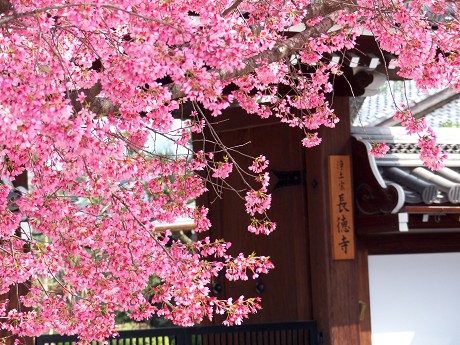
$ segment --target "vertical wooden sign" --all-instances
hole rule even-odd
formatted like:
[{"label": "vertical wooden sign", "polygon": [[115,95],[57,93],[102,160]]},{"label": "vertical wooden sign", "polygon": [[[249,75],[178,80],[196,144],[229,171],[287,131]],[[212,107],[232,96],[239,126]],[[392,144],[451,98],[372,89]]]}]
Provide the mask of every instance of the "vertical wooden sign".
[{"label": "vertical wooden sign", "polygon": [[354,233],[353,214],[353,204],[351,179],[350,156],[329,156],[329,189],[330,211],[330,225],[332,240],[332,256],[334,260],[343,260],[354,259],[355,255]]}]

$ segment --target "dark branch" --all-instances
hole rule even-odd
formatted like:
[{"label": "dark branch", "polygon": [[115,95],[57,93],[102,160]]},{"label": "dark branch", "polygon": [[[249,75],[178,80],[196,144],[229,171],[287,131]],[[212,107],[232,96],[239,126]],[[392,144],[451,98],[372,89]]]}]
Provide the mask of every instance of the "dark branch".
[{"label": "dark branch", "polygon": [[233,78],[242,76],[254,71],[257,68],[267,64],[280,61],[290,56],[295,52],[303,48],[310,38],[317,37],[323,33],[325,33],[334,25],[334,21],[331,18],[327,17],[313,27],[308,28],[304,31],[300,32],[276,47],[272,49],[250,58],[245,61],[245,67],[230,72],[224,71],[219,71],[219,80],[227,80]]},{"label": "dark branch", "polygon": [[[289,57],[295,52],[303,48],[310,38],[318,37],[320,35],[327,32],[334,24],[333,18],[327,17],[313,27],[310,27],[288,39],[276,47],[250,58],[245,61],[245,67],[231,71],[216,71],[218,80],[227,80],[243,76],[252,72],[257,68],[269,63],[277,62]],[[105,114],[117,111],[119,106],[112,103],[110,99],[97,97],[91,103],[90,109],[97,109],[99,114]],[[173,99],[178,99],[186,96],[180,85],[176,84],[169,84],[164,86],[170,90]]]},{"label": "dark branch", "polygon": [[[277,62],[289,57],[295,52],[303,48],[310,38],[318,37],[320,35],[327,32],[334,24],[332,17],[335,12],[348,6],[343,3],[335,3],[332,5],[326,2],[310,7],[309,13],[305,21],[318,16],[322,16],[324,20],[312,27],[308,27],[303,31],[298,33],[282,42],[274,48],[261,53],[245,60],[245,67],[231,71],[227,71],[219,70],[213,71],[219,80],[227,80],[243,76],[252,72],[257,68],[270,63]],[[119,105],[113,103],[110,99],[98,96],[102,90],[102,86],[98,83],[91,88],[70,92],[69,97],[76,111],[82,110],[82,105],[77,101],[78,93],[83,92],[86,96],[86,101],[91,111],[103,115],[119,111]],[[78,4],[59,4],[28,12],[0,18],[0,25],[4,25],[11,20],[33,15],[51,9],[59,9],[78,6]],[[164,86],[170,90],[173,99],[178,99],[186,96],[180,85],[176,84],[168,84]],[[12,8],[10,0],[0,0],[0,15],[8,13]],[[224,11],[223,15],[228,14],[238,6],[244,0],[236,0],[233,4]]]},{"label": "dark branch", "polygon": [[236,0],[233,4],[224,11],[222,12],[222,16],[224,17],[231,13],[232,11],[236,10],[239,5],[244,1],[242,0]]}]

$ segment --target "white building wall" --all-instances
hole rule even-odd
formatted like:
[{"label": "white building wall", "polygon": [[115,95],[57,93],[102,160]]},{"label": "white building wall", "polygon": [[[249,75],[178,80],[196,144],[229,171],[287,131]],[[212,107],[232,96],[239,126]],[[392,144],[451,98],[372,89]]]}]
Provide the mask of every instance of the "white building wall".
[{"label": "white building wall", "polygon": [[387,255],[369,256],[369,278],[371,309],[372,339],[373,345],[460,345],[460,253],[438,253],[434,254]]}]

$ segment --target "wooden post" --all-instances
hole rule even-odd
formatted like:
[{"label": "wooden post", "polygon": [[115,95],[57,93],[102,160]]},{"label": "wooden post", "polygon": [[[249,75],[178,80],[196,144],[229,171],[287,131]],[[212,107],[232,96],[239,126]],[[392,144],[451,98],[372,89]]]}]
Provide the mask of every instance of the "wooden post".
[{"label": "wooden post", "polygon": [[348,97],[335,97],[334,102],[334,107],[340,120],[335,129],[324,128],[320,132],[323,142],[318,147],[306,150],[307,162],[308,225],[310,241],[310,248],[313,318],[317,320],[319,329],[323,334],[323,340],[325,345],[365,345],[360,342],[360,331],[359,324],[360,314],[358,261],[356,257],[350,260],[334,260],[331,248],[330,207],[328,181],[328,157],[332,155],[351,155],[351,145]]},{"label": "wooden post", "polygon": [[359,326],[360,324],[360,335],[361,345],[371,345],[371,322],[370,301],[369,280],[368,257],[368,252],[367,245],[362,241],[357,240],[357,245],[359,284],[359,293],[360,315]]}]

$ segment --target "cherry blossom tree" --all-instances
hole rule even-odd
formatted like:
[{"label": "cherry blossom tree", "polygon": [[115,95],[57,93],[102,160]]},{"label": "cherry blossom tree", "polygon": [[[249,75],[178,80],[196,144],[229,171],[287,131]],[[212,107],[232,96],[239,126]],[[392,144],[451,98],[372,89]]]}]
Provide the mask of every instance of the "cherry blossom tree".
[{"label": "cherry blossom tree", "polygon": [[[209,283],[220,271],[230,280],[254,278],[274,267],[268,257],[238,254],[235,258],[227,253],[230,243],[205,237],[200,241],[183,243],[173,239],[168,231],[158,231],[158,224],[174,222],[178,217],[192,217],[198,232],[206,231],[210,226],[205,207],[190,208],[188,204],[214,184],[231,189],[225,180],[230,174],[240,174],[248,190],[238,190],[252,219],[247,230],[268,235],[276,226],[266,215],[269,204],[267,162],[262,152],[249,168],[240,166],[233,160],[234,150],[223,146],[209,121],[234,104],[263,118],[274,117],[305,132],[304,147],[316,146],[321,140],[316,131],[321,126],[333,127],[339,121],[331,106],[332,78],[342,73],[341,66],[325,59],[325,54],[352,49],[363,30],[372,33],[382,50],[395,54],[400,76],[415,80],[420,88],[458,87],[460,56],[460,29],[455,2],[426,0],[358,0],[354,1],[312,0],[113,0],[109,1],[63,0],[0,0],[0,169],[3,183],[0,187],[0,294],[23,283],[30,288],[21,299],[22,308],[6,309],[6,301],[0,302],[0,328],[18,336],[35,336],[51,329],[63,334],[78,334],[82,341],[107,338],[115,334],[114,312],[124,311],[138,321],[158,314],[180,325],[192,325],[216,314],[226,314],[226,324],[237,324],[260,308],[258,298],[241,297],[222,301],[210,296]],[[441,167],[444,156],[435,144],[436,136],[421,120],[414,120],[408,108],[401,108],[396,115],[412,134],[419,135],[423,161],[432,168]],[[166,137],[182,149],[174,155],[161,155],[154,149],[156,137]],[[216,151],[194,150],[188,145],[192,134],[207,133],[205,140],[213,143]],[[16,189],[12,183],[26,171],[32,179],[29,190]],[[180,129],[173,127],[174,116],[186,119]],[[385,145],[377,144],[372,151],[378,155],[385,151]],[[154,275],[161,282],[152,287],[148,279]]]}]

